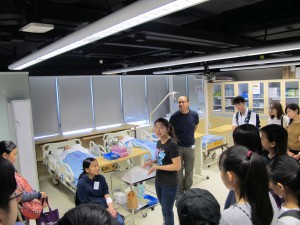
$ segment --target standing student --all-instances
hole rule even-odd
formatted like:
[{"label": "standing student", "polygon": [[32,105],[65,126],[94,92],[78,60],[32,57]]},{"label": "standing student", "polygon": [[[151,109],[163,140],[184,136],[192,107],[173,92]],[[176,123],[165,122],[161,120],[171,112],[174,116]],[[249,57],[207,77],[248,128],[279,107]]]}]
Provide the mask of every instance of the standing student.
[{"label": "standing student", "polygon": [[263,149],[267,151],[267,155],[264,156],[268,165],[269,165],[276,156],[285,155],[287,154],[288,142],[288,134],[286,130],[281,126],[276,124],[271,124],[265,126],[260,129],[261,137],[261,143],[263,147]]},{"label": "standing student", "polygon": [[19,200],[22,195],[22,191],[21,193],[16,192],[17,185],[15,177],[15,171],[13,165],[7,160],[1,157],[0,158],[0,212],[0,224],[3,225],[12,225],[16,224],[20,225],[22,223],[16,223],[17,216],[18,212],[18,207],[17,205]]},{"label": "standing student", "polygon": [[[195,154],[195,142],[194,133],[196,130],[199,123],[199,118],[198,113],[194,111],[189,109],[189,100],[187,96],[182,96],[178,98],[179,111],[175,112],[170,118],[170,123],[174,128],[176,136],[178,140],[180,159],[181,157],[181,163],[182,167],[178,173],[179,182],[178,187],[178,194],[183,193],[186,189],[190,189],[193,183],[193,174]],[[183,176],[183,169],[185,174]]]},{"label": "standing student", "polygon": [[246,103],[245,99],[241,96],[238,96],[233,99],[232,104],[236,106],[235,107],[237,111],[233,116],[232,121],[232,128],[233,130],[237,127],[244,124],[251,124],[255,126],[258,130],[260,128],[260,124],[259,115],[256,113],[250,110],[246,107]]},{"label": "standing student", "polygon": [[99,174],[99,170],[98,161],[94,158],[86,158],[83,162],[83,171],[79,177],[77,186],[76,197],[75,201],[76,205],[80,204],[95,203],[100,205],[108,210],[112,216],[117,219],[119,225],[124,225],[124,221],[122,216],[114,209],[112,199],[109,194],[108,190],[108,186],[106,182],[105,177]]},{"label": "standing student", "polygon": [[250,150],[260,155],[262,154],[262,147],[260,139],[260,135],[258,130],[254,125],[250,124],[244,124],[239,126],[233,131],[232,138],[233,136],[234,145],[241,145],[248,148]]},{"label": "standing student", "polygon": [[220,225],[241,225],[239,224],[248,225],[270,225],[273,218],[273,211],[269,194],[269,181],[267,169],[263,160],[258,154],[253,152],[242,146],[233,146],[221,154],[219,162],[219,166],[223,182],[227,188],[234,191],[236,199],[236,203],[221,213]]},{"label": "standing student", "polygon": [[154,126],[155,132],[159,140],[157,143],[157,149],[156,160],[154,161],[145,162],[144,166],[149,166],[153,163],[158,163],[152,166],[148,172],[149,174],[156,170],[155,185],[157,196],[162,208],[162,212],[164,220],[164,225],[174,225],[174,218],[173,207],[175,200],[177,191],[178,183],[178,177],[177,172],[181,167],[181,163],[178,146],[177,142],[173,139],[174,135],[171,124],[164,118],[160,118],[155,121]]},{"label": "standing student", "polygon": [[277,225],[300,225],[300,167],[298,162],[293,158],[286,155],[282,155],[275,158],[273,162],[270,165],[269,175],[271,180],[270,185],[272,189],[277,195],[282,196],[285,201],[282,205],[278,215]]},{"label": "standing student", "polygon": [[[257,128],[254,125],[250,124],[244,124],[239,126],[233,131],[232,138],[233,136],[234,145],[240,145],[245,147],[250,150],[259,154],[260,155],[262,155],[262,147],[261,145],[259,132]],[[225,202],[224,209],[228,208],[236,202],[236,200],[235,195],[233,190],[230,190],[227,197]]]},{"label": "standing student", "polygon": [[285,110],[286,113],[290,119],[290,121],[289,125],[287,129],[288,135],[288,142],[289,154],[299,161],[300,157],[300,124],[299,111],[299,107],[297,104],[293,103],[288,105],[287,106]]},{"label": "standing student", "polygon": [[267,124],[276,124],[281,126],[286,129],[287,129],[288,124],[290,119],[285,115],[284,116],[284,112],[282,106],[280,102],[274,102],[270,104],[269,110],[269,114],[270,116],[267,121]]}]

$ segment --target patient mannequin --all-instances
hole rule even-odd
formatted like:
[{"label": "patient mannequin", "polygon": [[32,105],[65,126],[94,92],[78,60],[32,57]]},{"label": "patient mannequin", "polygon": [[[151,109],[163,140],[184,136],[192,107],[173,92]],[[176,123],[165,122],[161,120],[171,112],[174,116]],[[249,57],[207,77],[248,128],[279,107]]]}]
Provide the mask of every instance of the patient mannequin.
[{"label": "patient mannequin", "polygon": [[65,151],[72,148],[72,146],[68,145],[67,144],[64,148],[64,152]]}]

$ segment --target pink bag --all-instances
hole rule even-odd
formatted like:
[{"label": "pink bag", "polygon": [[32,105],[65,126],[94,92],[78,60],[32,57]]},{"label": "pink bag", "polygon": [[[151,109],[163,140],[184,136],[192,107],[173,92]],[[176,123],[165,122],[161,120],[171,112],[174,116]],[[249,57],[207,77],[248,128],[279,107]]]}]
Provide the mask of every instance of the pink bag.
[{"label": "pink bag", "polygon": [[[20,202],[20,207],[19,207],[22,214],[26,219],[36,219],[40,217],[41,213],[43,208],[41,200],[37,199],[33,199],[32,201],[26,202]],[[19,174],[15,172],[15,176],[17,183],[19,189],[24,192],[32,192],[33,190],[32,188],[26,179]]]},{"label": "pink bag", "polygon": [[112,146],[112,150],[111,151],[116,154],[121,158],[128,156],[127,148],[123,146],[119,146],[116,145]]}]

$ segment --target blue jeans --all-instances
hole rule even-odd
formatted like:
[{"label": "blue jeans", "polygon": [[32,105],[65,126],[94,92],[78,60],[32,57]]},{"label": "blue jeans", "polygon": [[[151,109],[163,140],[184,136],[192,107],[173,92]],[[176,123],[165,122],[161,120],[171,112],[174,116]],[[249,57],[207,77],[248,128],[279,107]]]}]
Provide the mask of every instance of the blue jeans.
[{"label": "blue jeans", "polygon": [[116,218],[118,225],[125,225],[124,221],[122,217],[119,213],[117,213]]},{"label": "blue jeans", "polygon": [[174,204],[177,191],[177,186],[164,186],[160,185],[156,182],[155,181],[155,186],[158,199],[161,205],[164,222],[165,225],[174,225],[174,219],[173,206]]}]

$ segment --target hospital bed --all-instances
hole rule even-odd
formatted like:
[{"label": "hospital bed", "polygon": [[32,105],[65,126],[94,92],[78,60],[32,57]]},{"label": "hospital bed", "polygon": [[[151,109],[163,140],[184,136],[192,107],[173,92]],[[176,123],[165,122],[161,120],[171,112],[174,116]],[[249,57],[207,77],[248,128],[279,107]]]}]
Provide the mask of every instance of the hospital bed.
[{"label": "hospital bed", "polygon": [[145,155],[145,160],[151,159],[155,159],[156,149],[156,145],[157,139],[152,136],[153,135],[146,133],[148,132],[142,132],[141,136],[142,136],[143,139],[137,139],[131,136],[131,131],[127,130],[118,132],[112,133],[110,133],[104,134],[103,139],[104,146],[110,147],[113,145],[125,145],[127,148],[130,141],[134,147],[140,148],[148,151],[150,153]]},{"label": "hospital bed", "polygon": [[74,139],[72,140],[54,143],[45,144],[42,149],[43,155],[43,163],[48,169],[49,173],[53,175],[53,181],[56,185],[60,182],[64,184],[68,188],[75,193],[79,175],[82,171],[82,164],[83,160],[89,157],[95,158],[100,156],[106,153],[105,149],[100,145],[96,145],[92,140],[90,143],[90,147],[88,150],[81,145],[81,141],[78,139]]},{"label": "hospital bed", "polygon": [[216,151],[217,149],[226,150],[228,147],[228,143],[226,137],[219,135],[207,134],[202,137],[201,150],[204,159],[205,159],[210,156],[211,152],[213,154],[211,155],[212,159],[216,159],[216,160],[206,165],[209,167],[213,164],[217,162],[217,161],[216,156]]}]

